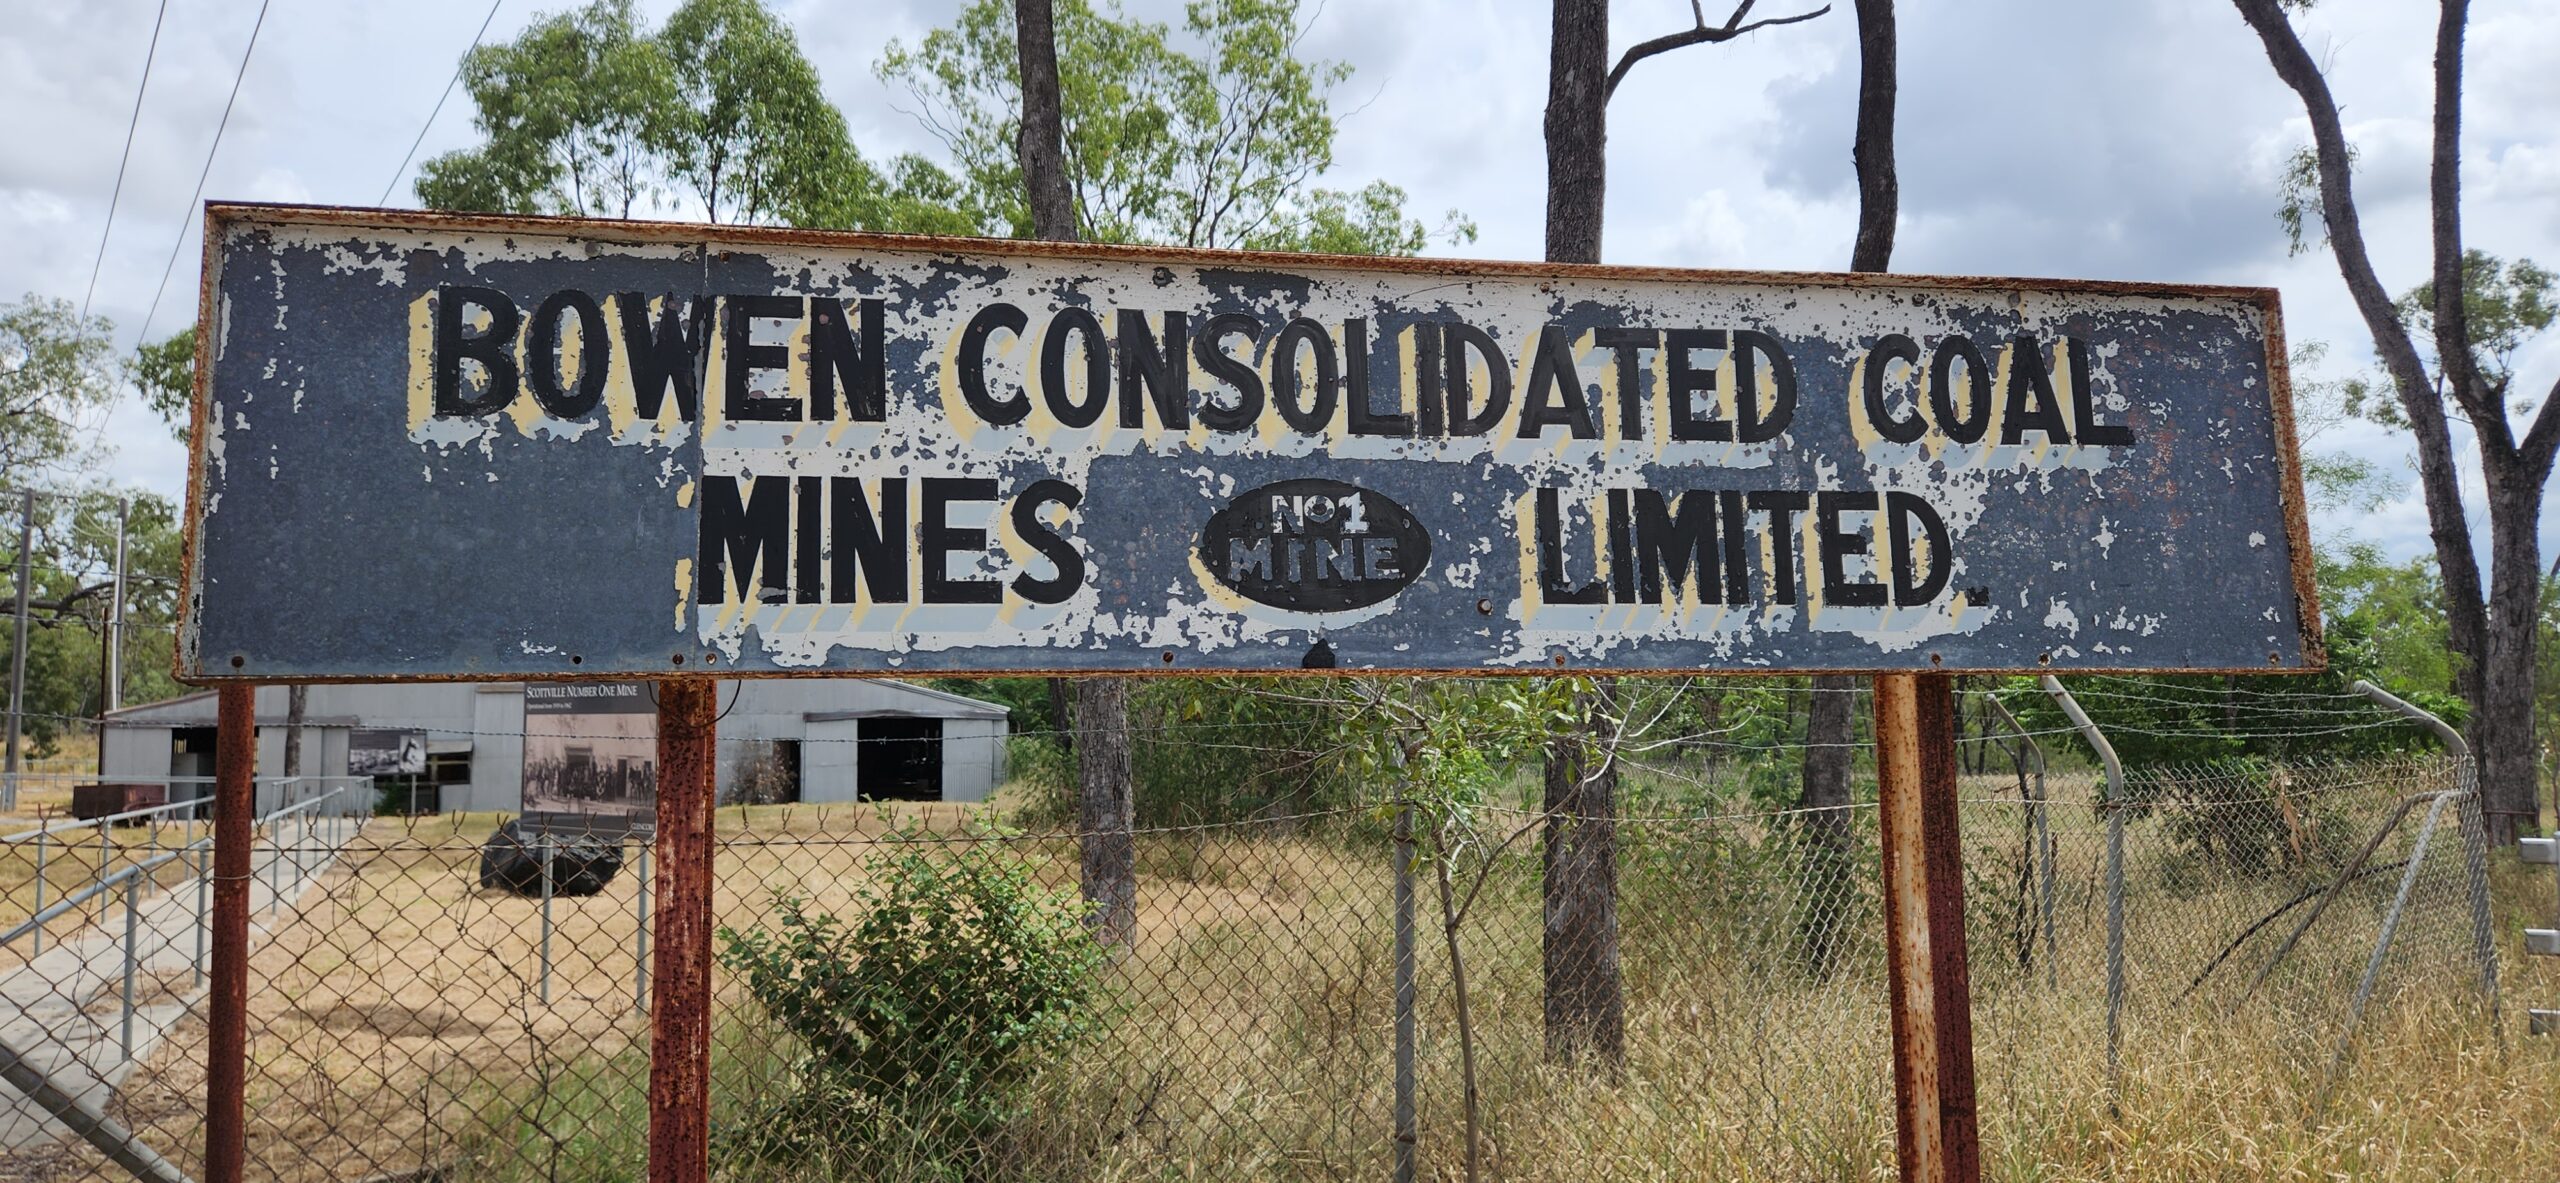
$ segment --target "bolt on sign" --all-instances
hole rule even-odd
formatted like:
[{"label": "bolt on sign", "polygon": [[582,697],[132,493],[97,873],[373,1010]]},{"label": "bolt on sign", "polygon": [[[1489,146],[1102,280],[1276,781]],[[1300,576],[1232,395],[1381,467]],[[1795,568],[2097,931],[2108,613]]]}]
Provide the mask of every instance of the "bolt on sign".
[{"label": "bolt on sign", "polygon": [[1461,672],[2302,669],[2323,662],[2273,291],[2072,282],[1707,272],[1247,254],[222,204],[209,208],[183,670],[192,679],[610,677],[715,670],[741,674],[1349,669]]}]

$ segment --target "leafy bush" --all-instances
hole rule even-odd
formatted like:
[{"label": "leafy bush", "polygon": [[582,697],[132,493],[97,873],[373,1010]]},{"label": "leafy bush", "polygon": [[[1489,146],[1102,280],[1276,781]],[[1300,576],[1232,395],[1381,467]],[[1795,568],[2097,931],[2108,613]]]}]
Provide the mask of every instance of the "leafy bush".
[{"label": "leafy bush", "polygon": [[1084,926],[1086,907],[1072,892],[1041,889],[1029,864],[993,842],[898,842],[864,861],[869,882],[856,892],[861,916],[851,927],[789,895],[775,900],[773,928],[722,929],[722,964],[743,976],[749,995],[802,1049],[790,1091],[777,1108],[724,1134],[725,1151],[767,1161],[862,1147],[863,1140],[896,1137],[901,1158],[914,1154],[919,1137],[965,1162],[1020,1112],[1028,1079],[1093,1036],[1107,1020],[1099,982],[1108,954]]}]

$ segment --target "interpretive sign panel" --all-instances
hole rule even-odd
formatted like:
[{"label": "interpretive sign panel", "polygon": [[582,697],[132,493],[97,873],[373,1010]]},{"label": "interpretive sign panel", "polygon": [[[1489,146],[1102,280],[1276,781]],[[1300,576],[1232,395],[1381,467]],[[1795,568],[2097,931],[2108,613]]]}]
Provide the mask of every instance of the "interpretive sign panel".
[{"label": "interpretive sign panel", "polygon": [[635,224],[220,205],[210,209],[183,674],[202,679],[589,677],[679,674],[1272,670],[1320,667],[1459,672],[2289,669],[2322,663],[2272,291],[2066,282],[1722,273],[1216,253]]},{"label": "interpretive sign panel", "polygon": [[563,683],[525,686],[521,808],[528,827],[537,830],[616,834],[649,828],[654,815],[656,787],[656,705],[646,682]]}]

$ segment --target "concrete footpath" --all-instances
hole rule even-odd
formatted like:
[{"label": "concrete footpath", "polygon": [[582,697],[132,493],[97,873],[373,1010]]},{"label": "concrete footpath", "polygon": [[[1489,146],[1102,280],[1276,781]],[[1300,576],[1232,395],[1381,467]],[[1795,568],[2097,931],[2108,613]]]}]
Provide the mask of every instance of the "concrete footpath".
[{"label": "concrete footpath", "polygon": [[[0,1038],[62,1090],[96,1110],[196,1007],[209,989],[209,942],[200,938],[212,894],[204,880],[191,875],[155,892],[147,887],[133,914],[132,962],[135,985],[127,1055],[128,1013],[123,1001],[127,967],[126,907],[122,888],[90,902],[92,923],[0,977]],[[252,856],[250,943],[254,950],[274,927],[295,919],[301,899],[314,888],[365,823],[363,817],[323,816],[286,821],[281,843],[261,840]],[[0,1082],[0,1150],[24,1149],[75,1137],[16,1087]]]}]

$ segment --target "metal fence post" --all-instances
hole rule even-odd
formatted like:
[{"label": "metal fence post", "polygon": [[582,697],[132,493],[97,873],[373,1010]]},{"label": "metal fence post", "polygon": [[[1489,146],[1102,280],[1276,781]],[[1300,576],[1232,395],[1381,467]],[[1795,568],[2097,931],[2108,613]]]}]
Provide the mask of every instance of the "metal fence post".
[{"label": "metal fence post", "polygon": [[1897,1157],[1902,1180],[1973,1183],[1980,1178],[1978,1123],[1951,683],[1945,675],[1887,674],[1875,676],[1873,693],[1888,980],[1897,1118]]},{"label": "metal fence post", "polygon": [[656,836],[660,866],[656,890],[657,956],[652,966],[655,1006],[651,1012],[648,1177],[652,1183],[708,1183],[709,1035],[716,726],[715,682],[708,678],[682,678],[656,682],[659,789]]},{"label": "metal fence post", "polygon": [[123,951],[122,1008],[120,1038],[120,1049],[123,1060],[130,1062],[133,1055],[133,1035],[138,964],[138,911],[140,886],[143,876],[138,873],[127,878],[125,893],[125,917]]},{"label": "metal fence post", "polygon": [[243,1183],[245,1162],[246,1018],[251,861],[253,776],[255,761],[254,685],[225,684],[219,688],[214,852],[213,983],[208,1009],[205,1170],[208,1183]]},{"label": "metal fence post", "polygon": [[2350,1011],[2327,1068],[2313,1113],[2324,1112],[2339,1069],[2346,1056],[2390,948],[2421,869],[2427,849],[2444,807],[2460,794],[2438,794],[2421,822],[2392,904],[2381,925],[2380,931],[2351,1001]]},{"label": "metal fence post", "polygon": [[648,990],[650,970],[649,955],[649,907],[653,890],[650,870],[651,843],[654,837],[644,837],[637,845],[637,883],[636,898],[634,1007],[636,1012],[646,1013],[648,1005]]},{"label": "metal fence post", "polygon": [[[34,878],[34,908],[31,915],[41,915],[44,909],[45,892],[47,884],[47,858],[49,830],[39,829],[36,838],[36,852]],[[43,950],[43,928],[39,925],[32,934],[33,954],[40,955]]]},{"label": "metal fence post", "polygon": [[208,836],[196,847],[194,865],[196,875],[193,974],[193,985],[201,986],[204,980],[208,918],[208,893],[211,883],[212,838]]},{"label": "metal fence post", "polygon": [[540,901],[539,1000],[546,1005],[551,1001],[554,871],[554,848],[551,835],[547,830],[540,835],[540,863],[542,879]]},{"label": "metal fence post", "polygon": [[1397,1183],[1414,1183],[1418,1156],[1416,988],[1417,966],[1413,817],[1411,804],[1400,804],[1397,809],[1394,832],[1393,926],[1394,990],[1394,1178]]},{"label": "metal fence post", "polygon": [[2377,703],[2427,726],[2456,758],[2457,788],[2470,800],[2459,816],[2463,837],[2475,959],[2479,962],[2483,988],[2488,994],[2493,1028],[2503,1040],[2499,977],[2487,883],[2485,813],[2479,799],[2476,764],[2462,735],[2439,717],[2360,679],[2351,687]]},{"label": "metal fence post", "polygon": [[[94,878],[96,886],[103,887],[112,865],[114,854],[111,822],[100,820],[98,826],[100,837],[100,857]],[[112,903],[102,898],[98,922],[103,927],[107,922]]]},{"label": "metal fence post", "polygon": [[2124,995],[2124,883],[2123,828],[2124,794],[2122,766],[2112,746],[2057,678],[2047,674],[2039,678],[2041,688],[2053,699],[2101,759],[2105,773],[2107,931],[2106,1044],[2111,1116],[2116,1116],[2121,1097],[2121,1017]]}]

